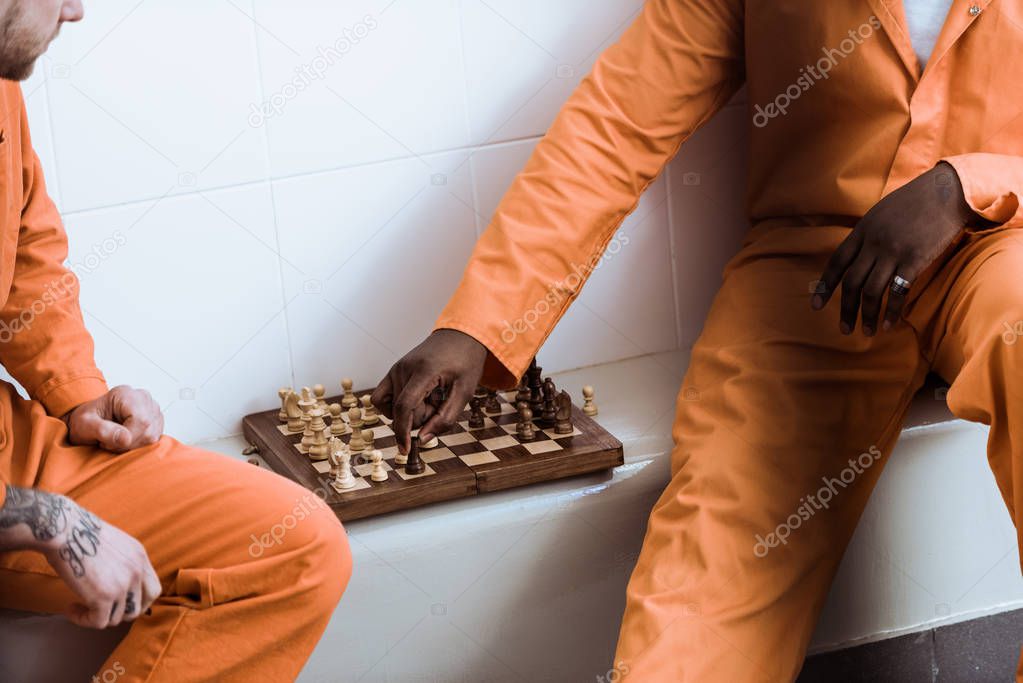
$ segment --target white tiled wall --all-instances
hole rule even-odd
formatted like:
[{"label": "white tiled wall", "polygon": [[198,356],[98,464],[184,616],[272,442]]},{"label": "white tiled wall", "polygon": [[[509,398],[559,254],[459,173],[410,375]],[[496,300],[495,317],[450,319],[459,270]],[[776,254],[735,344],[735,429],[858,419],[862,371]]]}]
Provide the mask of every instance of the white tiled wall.
[{"label": "white tiled wall", "polygon": [[[87,1],[85,22],[66,27],[25,88],[35,141],[72,238],[71,262],[103,254],[84,279],[83,308],[98,345],[98,360],[111,381],[150,388],[167,411],[169,433],[190,442],[238,433],[244,413],[273,406],[280,385],[335,384],[345,374],[366,387],[375,383],[395,359],[423,338],[453,289],[474,243],[505,190],[574,87],[638,12],[642,0],[559,0],[203,0]],[[690,143],[625,224],[630,246],[601,267],[540,355],[546,368],[558,370],[686,346],[696,336],[722,266],[742,234],[742,107],[734,104]]]}]

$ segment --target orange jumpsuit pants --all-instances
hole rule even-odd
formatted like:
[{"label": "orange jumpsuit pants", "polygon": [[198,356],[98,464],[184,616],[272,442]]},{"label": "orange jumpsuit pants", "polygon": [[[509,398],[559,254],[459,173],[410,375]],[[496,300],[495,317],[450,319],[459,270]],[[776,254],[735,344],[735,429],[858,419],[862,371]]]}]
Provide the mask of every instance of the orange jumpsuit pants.
[{"label": "orange jumpsuit pants", "polygon": [[[100,671],[116,671],[119,682],[293,681],[316,644],[342,595],[353,568],[345,534],[335,515],[314,493],[260,468],[216,454],[185,446],[166,436],[154,445],[117,456],[93,448],[68,446],[64,422],[47,415],[40,403],[19,398],[10,385],[0,385],[0,475],[11,485],[37,488],[66,495],[107,522],[120,528],[143,543],[164,588],[148,615],[140,616]],[[29,611],[63,612],[75,597],[37,552],[0,553],[0,606]]]}]

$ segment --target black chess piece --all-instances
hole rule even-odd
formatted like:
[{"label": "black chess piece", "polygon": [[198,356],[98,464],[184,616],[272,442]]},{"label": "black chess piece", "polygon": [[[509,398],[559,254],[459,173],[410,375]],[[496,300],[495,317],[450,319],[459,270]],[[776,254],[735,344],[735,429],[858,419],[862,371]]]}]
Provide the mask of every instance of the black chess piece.
[{"label": "black chess piece", "polygon": [[555,433],[565,435],[572,434],[574,430],[574,426],[571,420],[571,410],[572,412],[571,398],[567,391],[562,390],[558,395],[556,401],[557,406],[556,413],[556,418]]},{"label": "black chess piece", "polygon": [[542,408],[540,416],[540,422],[545,427],[552,427],[555,425],[557,408],[556,405],[557,392],[555,384],[551,378],[546,378],[543,385],[543,391]]},{"label": "black chess piece", "polygon": [[485,424],[483,411],[482,407],[484,402],[483,397],[474,395],[470,401],[470,412],[467,426],[471,429],[478,429],[483,428]]},{"label": "black chess piece", "polygon": [[501,412],[501,407],[496,390],[488,390],[484,406],[485,413],[494,414]]},{"label": "black chess piece", "polygon": [[530,394],[530,407],[535,415],[539,415],[543,408],[542,383],[542,368],[536,365],[534,360],[534,364],[530,367],[528,371]]},{"label": "black chess piece", "polygon": [[405,473],[411,475],[423,474],[425,471],[425,464],[420,455],[420,444],[418,436],[412,437],[405,467]]},{"label": "black chess piece", "polygon": [[533,415],[528,403],[520,403],[518,407],[518,413],[519,417],[516,428],[518,440],[521,442],[531,442],[535,440],[535,428],[532,421]]}]

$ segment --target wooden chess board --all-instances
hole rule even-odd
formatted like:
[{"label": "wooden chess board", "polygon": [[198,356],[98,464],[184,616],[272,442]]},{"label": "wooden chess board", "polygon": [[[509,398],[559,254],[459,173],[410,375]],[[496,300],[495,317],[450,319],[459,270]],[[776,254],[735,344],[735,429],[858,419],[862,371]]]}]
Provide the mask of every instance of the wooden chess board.
[{"label": "wooden chess board", "polygon": [[[613,468],[624,463],[622,444],[576,406],[572,406],[573,434],[559,435],[551,429],[537,428],[534,442],[520,442],[516,435],[517,414],[511,402],[516,394],[512,391],[498,395],[501,412],[487,413],[483,429],[468,429],[468,407],[456,425],[440,438],[438,447],[420,450],[427,472],[419,475],[406,475],[403,466],[394,464],[397,447],[390,420],[380,414],[378,423],[366,426],[374,431],[374,448],[382,452],[389,479],[383,482],[371,482],[369,452],[353,453],[352,464],[357,486],[342,492],[331,486],[330,466],[327,461],[313,462],[300,446],[301,433],[290,433],[280,420],[277,409],[247,416],[243,421],[244,435],[274,471],[317,493],[344,522],[428,504]],[[352,435],[348,433],[338,437],[347,443]],[[326,403],[340,402],[340,397],[331,397]],[[355,393],[359,397],[371,392],[364,391]]]}]

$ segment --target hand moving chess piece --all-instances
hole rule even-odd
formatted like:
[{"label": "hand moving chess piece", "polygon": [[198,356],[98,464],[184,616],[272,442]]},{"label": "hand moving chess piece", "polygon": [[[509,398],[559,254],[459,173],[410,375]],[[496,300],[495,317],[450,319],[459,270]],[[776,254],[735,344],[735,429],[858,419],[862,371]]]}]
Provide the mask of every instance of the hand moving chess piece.
[{"label": "hand moving chess piece", "polygon": [[430,449],[438,447],[440,443],[438,436],[434,436],[426,442],[421,442],[420,447],[423,449]]},{"label": "hand moving chess piece", "polygon": [[473,396],[470,400],[470,413],[468,421],[468,429],[482,429],[485,425],[485,418],[482,409],[484,398],[480,396]]},{"label": "hand moving chess piece", "polygon": [[303,432],[305,425],[303,418],[303,413],[298,404],[299,398],[292,390],[285,399],[285,407],[288,419],[287,426],[288,433],[294,433]]},{"label": "hand moving chess piece", "polygon": [[371,402],[371,396],[367,394],[361,397],[362,411],[361,409],[363,423],[367,425],[371,425],[379,422],[379,416],[376,409]]},{"label": "hand moving chess piece", "polygon": [[334,436],[344,435],[349,431],[347,425],[342,416],[342,406],[338,403],[333,403],[329,405],[328,410],[331,417],[331,422],[330,433]]},{"label": "hand moving chess piece", "polygon": [[282,422],[287,422],[289,418],[287,411],[287,398],[289,394],[293,393],[293,390],[289,387],[282,387],[278,393],[281,403],[281,408],[278,414],[278,419]]},{"label": "hand moving chess piece", "polygon": [[380,450],[373,450],[370,456],[372,464],[371,476],[371,480],[375,482],[382,482],[387,481],[388,475],[384,465],[382,453]]},{"label": "hand moving chess piece", "polygon": [[594,388],[588,385],[583,387],[582,392],[584,400],[584,404],[581,411],[586,415],[592,417],[598,415],[598,409],[594,401]]},{"label": "hand moving chess piece", "polygon": [[518,440],[524,442],[530,442],[535,440],[535,428],[533,424],[533,414],[531,409],[527,403],[523,403],[519,405],[519,419],[516,427]]},{"label": "hand moving chess piece", "polygon": [[405,473],[411,475],[423,474],[425,471],[425,464],[420,455],[420,445],[419,436],[411,437],[411,443],[405,466]]},{"label": "hand moving chess piece", "polygon": [[352,390],[353,382],[350,378],[345,378],[341,380],[341,385],[343,392],[343,396],[341,402],[342,408],[350,408],[358,406],[358,401]]},{"label": "hand moving chess piece", "polygon": [[555,432],[558,434],[572,434],[574,430],[574,426],[571,420],[571,415],[572,409],[571,398],[567,391],[562,390],[557,396],[556,403],[557,403]]},{"label": "hand moving chess piece", "polygon": [[501,412],[501,405],[498,396],[498,392],[495,390],[488,390],[484,406],[485,413],[496,414]]}]

